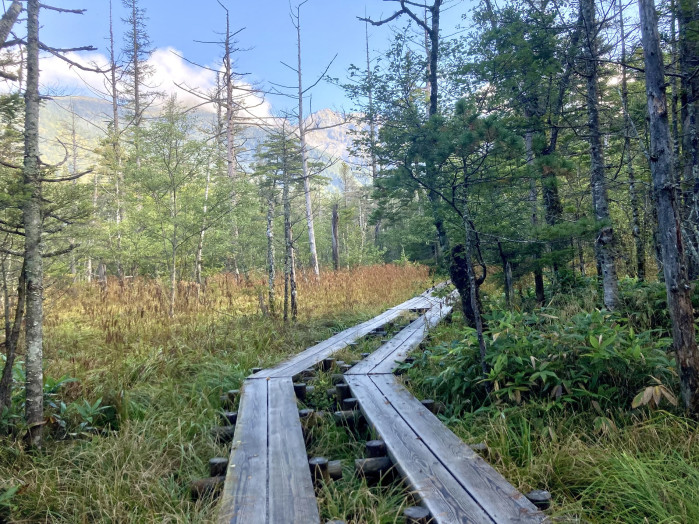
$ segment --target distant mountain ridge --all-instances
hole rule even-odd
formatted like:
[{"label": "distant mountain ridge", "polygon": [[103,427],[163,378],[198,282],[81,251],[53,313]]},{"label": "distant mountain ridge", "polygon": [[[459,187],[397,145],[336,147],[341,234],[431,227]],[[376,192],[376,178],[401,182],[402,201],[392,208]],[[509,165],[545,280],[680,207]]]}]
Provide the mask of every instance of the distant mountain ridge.
[{"label": "distant mountain ridge", "polygon": [[[45,162],[56,163],[63,159],[66,152],[57,139],[59,139],[69,148],[72,141],[71,134],[74,122],[76,140],[79,145],[79,168],[86,168],[96,162],[94,151],[105,134],[112,117],[112,106],[110,102],[98,98],[81,96],[55,98],[47,101],[42,105],[40,119],[41,152]],[[350,154],[353,138],[352,132],[356,129],[356,124],[347,121],[344,116],[330,109],[322,109],[309,116],[306,123],[311,126],[306,138],[311,157],[324,162],[336,162],[323,174],[331,179],[330,185],[340,188],[339,168],[343,161],[352,165],[358,163]],[[265,132],[257,128],[249,128],[246,132],[248,142],[245,147],[249,152],[241,159],[241,163],[249,163],[256,148],[265,138]],[[359,169],[353,169],[355,177],[361,182],[365,182],[365,174]],[[199,110],[196,115],[203,120],[213,118],[213,114]]]}]

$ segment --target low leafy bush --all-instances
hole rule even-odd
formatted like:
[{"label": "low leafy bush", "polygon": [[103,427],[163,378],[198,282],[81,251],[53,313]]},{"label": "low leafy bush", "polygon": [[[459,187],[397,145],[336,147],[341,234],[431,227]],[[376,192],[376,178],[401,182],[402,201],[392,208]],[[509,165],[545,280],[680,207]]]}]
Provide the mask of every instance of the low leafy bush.
[{"label": "low leafy bush", "polygon": [[[47,435],[58,439],[84,437],[96,433],[109,426],[115,426],[116,418],[113,407],[102,404],[102,397],[93,402],[83,399],[79,401],[67,402],[63,399],[63,391],[67,385],[77,383],[76,379],[67,376],[63,376],[57,379],[50,376],[44,376],[43,395]],[[23,416],[25,408],[25,397],[23,388],[26,378],[22,361],[15,361],[13,368],[13,381],[14,385],[11,405],[0,412],[0,434],[22,434],[26,428]]]},{"label": "low leafy bush", "polygon": [[[486,315],[487,329],[485,333],[488,348],[486,358],[489,369],[486,381],[483,377],[475,330],[462,328],[459,340],[440,344],[425,351],[414,365],[430,367],[427,373],[416,374],[416,378],[444,398],[457,409],[490,401],[498,403],[519,403],[533,399],[580,408],[630,407],[633,398],[647,386],[662,386],[667,394],[662,395],[665,402],[674,403],[675,399],[671,392],[676,386],[675,363],[668,351],[671,341],[658,330],[635,331],[626,318],[606,312],[579,313],[566,322],[561,322],[556,316],[541,312],[537,314],[505,312],[499,311]],[[486,383],[492,386],[492,391],[487,394]]]},{"label": "low leafy bush", "polygon": [[[639,329],[661,329],[670,332],[670,320],[668,311],[665,284],[661,282],[642,282],[632,278],[626,278],[619,281],[620,313],[628,317],[630,323]],[[699,287],[695,283],[692,298],[692,302],[695,313],[699,312]]]},{"label": "low leafy bush", "polygon": [[[430,397],[448,404],[442,420],[467,443],[483,443],[483,457],[523,494],[532,489],[546,489],[554,495],[550,517],[567,522],[699,522],[699,506],[694,495],[699,487],[699,453],[697,424],[674,409],[678,384],[670,339],[664,285],[625,279],[620,284],[620,308],[615,314],[594,309],[600,303],[596,283],[586,286],[571,285],[569,292],[556,295],[545,309],[531,308],[530,313],[498,311],[485,313],[488,377],[484,379],[475,332],[465,327],[456,315],[452,324],[438,327],[431,333],[431,345],[410,364],[403,365],[410,378],[410,386],[420,398]],[[495,309],[499,304],[489,301],[486,306]]]}]

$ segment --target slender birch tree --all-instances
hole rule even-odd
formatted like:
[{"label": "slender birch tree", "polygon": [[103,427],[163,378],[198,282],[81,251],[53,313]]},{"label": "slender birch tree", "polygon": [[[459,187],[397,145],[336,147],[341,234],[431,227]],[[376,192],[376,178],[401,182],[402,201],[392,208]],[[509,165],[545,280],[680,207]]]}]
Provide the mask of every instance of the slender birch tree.
[{"label": "slender birch tree", "polygon": [[304,98],[307,93],[315,84],[308,88],[304,88],[302,70],[301,16],[301,7],[309,0],[305,0],[297,5],[291,12],[292,22],[296,30],[297,38],[297,63],[296,70],[298,81],[298,135],[300,140],[303,178],[307,228],[309,240],[310,264],[317,278],[319,275],[319,266],[315,235],[313,209],[310,180],[310,174],[308,164],[308,146],[306,140],[306,125],[304,114]]}]

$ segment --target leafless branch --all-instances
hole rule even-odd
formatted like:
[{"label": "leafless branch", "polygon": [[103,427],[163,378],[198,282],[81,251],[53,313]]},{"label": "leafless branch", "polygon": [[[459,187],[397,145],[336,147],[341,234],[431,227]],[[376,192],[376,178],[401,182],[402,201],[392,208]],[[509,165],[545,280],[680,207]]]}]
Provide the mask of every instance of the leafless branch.
[{"label": "leafless branch", "polygon": [[357,17],[360,21],[369,23],[374,26],[380,26],[390,22],[396,19],[406,12],[402,9],[393,14],[388,18],[379,21],[375,21],[370,18],[362,17]]},{"label": "leafless branch", "polygon": [[85,9],[70,9],[60,8],[40,3],[40,8],[42,8],[62,13],[81,14],[85,14],[83,13],[87,10]]},{"label": "leafless branch", "polygon": [[73,244],[63,249],[43,254],[42,257],[45,258],[50,258],[60,256],[69,253],[81,245],[79,244]]},{"label": "leafless branch", "polygon": [[89,169],[87,170],[70,176],[58,178],[41,178],[40,181],[49,183],[60,182],[65,182],[69,181],[76,180],[88,174],[93,172],[93,169]]},{"label": "leafless branch", "polygon": [[64,151],[64,157],[61,161],[56,164],[47,164],[40,160],[40,163],[44,166],[50,168],[56,168],[60,167],[65,164],[68,160],[69,156],[69,152],[67,146],[63,141],[56,137],[56,141],[63,147]]},{"label": "leafless branch", "polygon": [[21,170],[22,168],[23,167],[19,166],[6,162],[1,159],[0,160],[0,165],[13,169]]},{"label": "leafless branch", "polygon": [[87,46],[63,50],[59,50],[49,47],[44,44],[40,43],[39,46],[41,50],[48,52],[67,63],[75,67],[84,71],[104,74],[110,71],[108,69],[104,70],[96,68],[88,67],[67,58],[62,53],[66,52],[89,51],[96,51],[97,49],[92,46]]},{"label": "leafless branch", "polygon": [[23,257],[24,253],[7,249],[7,248],[0,247],[0,253],[17,257]]},{"label": "leafless branch", "polygon": [[334,61],[337,57],[337,53],[330,61],[323,72],[314,83],[307,87],[303,90],[303,94],[304,94],[316,86],[325,78],[327,73]]}]

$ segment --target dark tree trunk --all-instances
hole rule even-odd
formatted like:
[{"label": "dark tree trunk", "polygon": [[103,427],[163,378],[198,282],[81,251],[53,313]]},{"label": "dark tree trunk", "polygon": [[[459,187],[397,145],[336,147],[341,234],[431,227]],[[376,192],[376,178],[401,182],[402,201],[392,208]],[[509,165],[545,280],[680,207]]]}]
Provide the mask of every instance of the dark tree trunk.
[{"label": "dark tree trunk", "polygon": [[474,282],[476,287],[474,294],[478,310],[474,310],[474,303],[471,296],[471,283],[469,277],[469,264],[472,264],[465,244],[456,244],[451,251],[450,277],[452,282],[459,292],[462,302],[462,308],[466,322],[469,327],[476,328],[476,318],[480,315],[481,305],[479,288],[483,281],[483,279],[476,278]]},{"label": "dark tree trunk", "polygon": [[693,416],[699,416],[699,352],[697,348],[690,285],[687,272],[679,209],[672,171],[673,163],[667,109],[665,78],[655,8],[653,0],[639,0],[639,8],[644,55],[651,143],[650,154],[653,187],[658,213],[658,222],[669,313],[672,324],[673,344],[676,351],[682,398],[686,409]]},{"label": "dark tree trunk", "polygon": [[[537,252],[534,257],[534,270],[535,292],[537,303],[541,307],[545,302],[545,292],[542,268],[540,262],[540,254]],[[529,201],[531,209],[531,224],[534,229],[538,228],[539,221],[538,216],[539,211],[538,206],[538,199],[536,181],[532,178],[530,181]],[[532,169],[534,161],[533,140],[533,132],[529,129],[525,135],[526,163]]]},{"label": "dark tree trunk", "polygon": [[679,10],[678,15],[681,86],[683,164],[682,188],[683,198],[682,215],[687,261],[689,265],[689,278],[696,279],[699,275],[699,138],[698,134],[699,102],[699,76],[696,72],[699,68],[699,40],[696,33],[699,28],[699,7],[695,0],[679,0]]},{"label": "dark tree trunk", "polygon": [[504,290],[507,308],[511,310],[513,297],[512,276],[512,267],[509,259],[503,249],[500,241],[498,241],[498,248],[502,263],[503,271],[503,276]]},{"label": "dark tree trunk", "polygon": [[[488,376],[490,369],[486,359],[486,347],[483,332],[483,324],[481,314],[482,308],[478,291],[480,284],[475,274],[472,255],[473,249],[473,243],[476,231],[472,231],[470,222],[465,215],[466,234],[465,251],[464,251],[468,280],[468,295],[474,327],[476,331],[479,348],[479,352],[481,367],[484,380]],[[489,389],[490,385],[486,381],[486,388]]]}]

